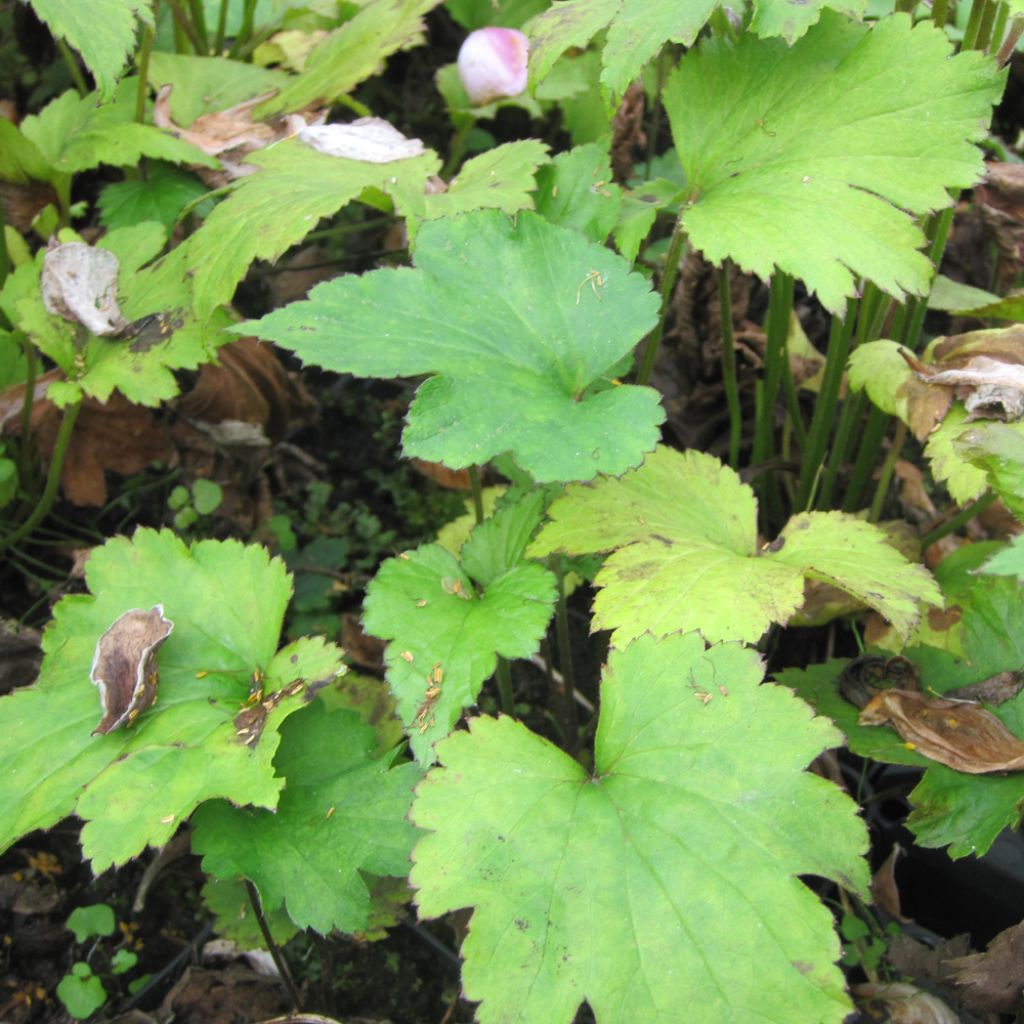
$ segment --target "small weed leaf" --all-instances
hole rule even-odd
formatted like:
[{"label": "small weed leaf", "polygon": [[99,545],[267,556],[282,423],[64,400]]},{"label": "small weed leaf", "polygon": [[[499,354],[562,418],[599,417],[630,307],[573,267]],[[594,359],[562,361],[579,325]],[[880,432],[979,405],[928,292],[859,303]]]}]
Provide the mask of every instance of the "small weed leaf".
[{"label": "small weed leaf", "polygon": [[[719,4],[718,0],[593,0],[558,0],[534,23],[531,35],[531,81],[538,82],[545,78],[559,57],[569,48],[584,47],[601,29],[607,29],[601,57],[602,67],[600,79],[606,101],[613,106],[650,60],[656,56],[667,41],[690,45]],[[782,36],[791,44],[818,20],[823,8],[830,8],[855,18],[862,15],[866,7],[866,0],[815,0],[797,5],[787,0],[757,0],[751,27],[759,36]]]},{"label": "small weed leaf", "polygon": [[766,280],[776,268],[803,280],[829,310],[841,313],[860,276],[870,280],[893,297],[927,294],[934,267],[920,250],[925,240],[912,217],[950,205],[949,190],[970,186],[983,175],[982,154],[977,147],[1005,82],[994,61],[973,50],[953,57],[947,36],[927,22],[913,26],[908,15],[895,15],[867,29],[826,11],[818,24],[789,49],[784,42],[742,35],[735,44],[723,38],[709,39],[685,55],[665,86],[665,103],[692,199],[681,220],[693,244],[714,264],[728,258]]},{"label": "small weed leaf", "polygon": [[152,25],[152,0],[91,0],[88,4],[68,3],[63,0],[29,0],[34,12],[47,26],[55,38],[63,39],[80,54],[84,62],[96,79],[102,99],[108,99],[134,45],[139,22]]},{"label": "small weed leaf", "polygon": [[569,1024],[584,1000],[601,1023],[679,1021],[681,992],[686,994],[685,1020],[698,1024],[811,1021],[839,1023],[848,1012],[831,915],[795,876],[814,873],[863,891],[867,881],[864,828],[846,794],[803,769],[821,750],[839,741],[839,733],[780,687],[762,685],[757,654],[732,643],[709,649],[692,633],[659,641],[647,636],[612,654],[601,685],[601,711],[593,773],[510,718],[477,718],[437,746],[440,763],[417,789],[411,817],[427,833],[414,848],[412,880],[421,917],[435,917],[465,906],[475,911],[464,949],[463,985],[468,998],[482,1001],[477,1016],[482,1023]]},{"label": "small weed leaf", "polygon": [[[217,797],[273,808],[284,780],[275,776],[272,763],[281,722],[307,699],[309,687],[338,673],[340,651],[318,639],[304,639],[274,654],[291,586],[282,562],[270,559],[263,548],[232,542],[204,541],[188,547],[170,533],[141,529],[131,541],[118,537],[92,552],[85,574],[92,596],[68,596],[59,603],[43,640],[45,655],[38,682],[0,700],[5,727],[0,754],[6,767],[0,793],[0,849],[27,832],[49,826],[73,812],[83,819],[82,846],[97,872],[167,841],[201,801]],[[159,651],[160,688],[158,701],[131,724],[106,736],[92,736],[100,710],[98,694],[88,678],[98,638],[124,611],[162,604],[176,627]],[[257,743],[240,742],[234,720],[249,698],[253,672],[262,670],[265,699],[284,691],[264,720]]]},{"label": "small weed leaf", "polygon": [[527,553],[537,557],[560,551],[575,554],[613,550],[594,580],[601,591],[595,602],[594,628],[614,628],[613,643],[619,647],[648,630],[656,636],[697,629],[711,642],[736,639],[755,643],[772,622],[785,622],[802,604],[805,577],[828,582],[882,613],[906,637],[918,622],[921,603],[940,604],[942,595],[924,567],[910,564],[889,544],[882,530],[844,513],[807,512],[792,518],[776,542],[759,551],[756,533],[756,499],[736,473],[711,456],[694,451],[683,453],[659,447],[640,468],[619,478],[606,478],[590,486],[574,485],[548,510],[551,519]]},{"label": "small weed leaf", "polygon": [[331,370],[385,378],[434,373],[418,390],[403,438],[405,453],[456,468],[481,463],[510,450],[517,464],[540,482],[592,479],[598,472],[619,473],[638,463],[655,444],[664,414],[653,389],[613,383],[606,374],[654,325],[658,303],[648,284],[619,257],[573,232],[550,224],[535,214],[521,213],[514,224],[498,212],[485,211],[423,224],[417,237],[414,268],[376,270],[360,277],[345,276],[316,287],[307,301],[294,303],[243,328],[294,351],[305,361]]},{"label": "small weed leaf", "polygon": [[557,592],[554,574],[539,565],[523,561],[523,552],[540,520],[543,496],[535,491],[515,501],[506,501],[493,516],[476,526],[461,550],[462,561],[436,543],[385,562],[369,587],[365,605],[364,627],[369,633],[391,641],[386,650],[387,677],[417,760],[425,766],[433,762],[433,745],[449,732],[466,707],[475,701],[483,682],[495,671],[497,654],[510,658],[528,657],[535,653],[550,619]]},{"label": "small weed leaf", "polygon": [[362,931],[369,925],[372,908],[371,893],[361,874],[405,876],[416,830],[406,820],[414,787],[421,777],[420,769],[408,762],[392,765],[396,752],[375,756],[376,733],[353,712],[342,709],[330,711],[318,700],[290,717],[281,728],[281,744],[273,761],[276,772],[285,779],[285,787],[275,811],[235,807],[225,800],[206,802],[194,815],[193,851],[203,854],[203,869],[224,880],[242,876],[253,880],[268,911],[284,905],[294,924],[326,934],[335,928],[347,933]]}]

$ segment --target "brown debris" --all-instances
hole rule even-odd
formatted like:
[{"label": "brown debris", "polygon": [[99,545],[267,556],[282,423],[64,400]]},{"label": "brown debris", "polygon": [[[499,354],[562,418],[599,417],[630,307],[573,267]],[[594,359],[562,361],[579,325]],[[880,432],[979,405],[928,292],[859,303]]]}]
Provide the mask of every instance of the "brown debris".
[{"label": "brown debris", "polygon": [[998,934],[988,946],[986,952],[962,956],[947,960],[944,965],[956,984],[963,987],[961,999],[965,1009],[981,1013],[1015,1013],[1024,1009],[1024,921]]},{"label": "brown debris", "polygon": [[990,161],[987,165],[985,181],[974,188],[973,199],[990,233],[999,255],[996,291],[1004,293],[1015,281],[1024,263],[1024,165]]},{"label": "brown debris", "polygon": [[614,116],[612,128],[611,163],[616,182],[625,182],[634,176],[634,161],[643,154],[647,143],[647,137],[642,126],[645,112],[645,96],[642,82],[636,81],[628,87]]}]

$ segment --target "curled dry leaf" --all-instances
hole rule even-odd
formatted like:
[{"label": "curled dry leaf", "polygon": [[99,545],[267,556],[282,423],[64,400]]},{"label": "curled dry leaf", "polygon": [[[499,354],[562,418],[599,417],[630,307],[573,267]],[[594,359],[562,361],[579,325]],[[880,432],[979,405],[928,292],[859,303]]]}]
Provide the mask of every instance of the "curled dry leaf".
[{"label": "curled dry leaf", "polygon": [[250,173],[252,169],[244,167],[244,156],[295,134],[310,122],[319,123],[326,115],[326,111],[299,113],[258,121],[253,120],[253,110],[272,96],[273,92],[264,93],[229,108],[197,117],[187,129],[175,123],[170,112],[170,98],[173,87],[167,83],[158,90],[154,106],[154,122],[156,126],[168,130],[181,139],[220,159],[222,167],[220,171],[198,166],[191,168],[211,188],[222,187],[231,181]]},{"label": "curled dry leaf", "polygon": [[898,859],[904,852],[902,847],[897,843],[883,863],[873,875],[871,880],[870,887],[873,903],[887,912],[893,919],[902,923],[908,923],[912,920],[902,914],[899,889],[895,879],[895,869]]},{"label": "curled dry leaf", "polygon": [[960,1018],[943,1000],[911,984],[890,982],[875,983],[871,982],[852,986],[850,992],[858,1002],[881,1005],[888,1014],[886,1018],[892,1024],[959,1024]]},{"label": "curled dry leaf", "polygon": [[44,305],[48,311],[70,322],[82,324],[94,335],[109,337],[119,335],[128,327],[128,321],[124,318],[118,305],[117,292],[119,265],[117,257],[108,250],[77,242],[61,243],[51,238],[44,259],[41,276],[41,289]]},{"label": "curled dry leaf", "polygon": [[986,952],[958,957],[945,961],[945,967],[951,972],[952,980],[964,988],[962,1001],[965,1008],[978,1013],[1014,1013],[1024,1008],[1024,921],[998,934],[989,945]]},{"label": "curled dry leaf", "polygon": [[907,386],[909,424],[916,437],[923,439],[940,424],[955,398],[963,400],[968,414],[968,421],[980,419],[1017,420],[1024,416],[1024,324],[1003,329],[980,331],[945,338],[932,349],[932,363],[923,363],[904,349],[901,354],[914,373]]},{"label": "curled dry leaf", "polygon": [[298,137],[301,142],[326,155],[377,164],[383,164],[419,156],[425,151],[422,141],[417,138],[407,138],[387,121],[374,117],[365,117],[347,124],[330,124],[305,127],[298,131]]},{"label": "curled dry leaf", "polygon": [[98,640],[89,678],[99,687],[103,715],[93,734],[105,734],[132,723],[139,714],[155,702],[158,682],[156,652],[173,630],[173,622],[163,616],[163,605],[156,605],[148,611],[133,608],[120,616]]},{"label": "curled dry leaf", "polygon": [[999,719],[979,705],[961,701],[932,697],[914,690],[884,689],[877,693],[863,709],[859,717],[859,724],[866,726],[891,724],[908,745],[922,755],[961,772],[973,774],[1023,770],[1024,766],[1024,743],[1007,729]]},{"label": "curled dry leaf", "polygon": [[999,253],[997,289],[1002,292],[1014,282],[1024,262],[1024,165],[990,161],[987,165],[985,181],[974,189],[973,200],[992,236]]}]

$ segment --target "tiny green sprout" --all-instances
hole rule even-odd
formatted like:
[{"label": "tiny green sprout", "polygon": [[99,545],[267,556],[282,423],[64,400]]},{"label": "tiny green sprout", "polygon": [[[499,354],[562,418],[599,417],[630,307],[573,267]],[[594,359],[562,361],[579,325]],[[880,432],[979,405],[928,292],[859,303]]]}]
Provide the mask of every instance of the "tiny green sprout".
[{"label": "tiny green sprout", "polygon": [[80,961],[73,965],[70,973],[64,976],[58,984],[56,990],[57,995],[71,1017],[77,1020],[84,1020],[104,1006],[107,1000],[107,993],[100,979],[93,974],[87,963]]},{"label": "tiny green sprout", "polygon": [[113,911],[106,903],[76,908],[68,918],[65,926],[75,934],[76,943],[82,944],[94,937],[103,937],[111,935],[116,931],[116,925]]}]

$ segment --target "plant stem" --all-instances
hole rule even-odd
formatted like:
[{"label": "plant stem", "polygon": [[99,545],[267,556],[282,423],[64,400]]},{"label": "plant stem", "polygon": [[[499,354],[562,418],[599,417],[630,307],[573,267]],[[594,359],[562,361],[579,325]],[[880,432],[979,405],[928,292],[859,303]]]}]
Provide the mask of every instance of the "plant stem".
[{"label": "plant stem", "polygon": [[[559,666],[562,676],[562,681],[565,702],[572,708],[575,717],[573,695],[575,688],[575,678],[570,635],[562,565],[559,556],[552,556],[548,561],[548,566],[555,573],[558,597],[555,610],[555,619]],[[572,731],[569,736],[575,736]]]},{"label": "plant stem", "polygon": [[27,336],[19,330],[16,334],[22,345],[26,360],[26,372],[25,389],[20,418],[20,433],[18,449],[18,468],[21,485],[30,493],[35,489],[35,473],[32,459],[30,455],[31,415],[34,403],[36,378],[38,366],[35,347]]},{"label": "plant stem", "polygon": [[[146,104],[148,93],[148,71],[154,39],[154,29],[148,25],[144,27],[137,63],[138,75],[138,87],[136,99],[135,120],[141,124],[145,122]],[[154,5],[154,22],[156,18],[159,0]]]},{"label": "plant stem", "polygon": [[182,7],[180,0],[165,0],[172,13],[175,23],[188,40],[196,55],[203,56],[207,55],[203,40],[198,34],[195,27]]},{"label": "plant stem", "polygon": [[190,0],[191,17],[191,21],[195,28],[197,36],[201,39],[203,48],[203,55],[209,55],[209,40],[205,20],[205,16],[203,0]]},{"label": "plant stem", "polygon": [[1013,18],[1008,32],[999,49],[997,56],[997,65],[1001,68],[1009,62],[1024,31],[1024,15],[1018,15]]},{"label": "plant stem", "polygon": [[998,7],[1003,5],[995,3],[991,0],[986,0],[975,46],[977,50],[987,51],[992,36],[992,32]]},{"label": "plant stem", "polygon": [[658,136],[660,132],[662,112],[661,96],[666,74],[667,53],[663,47],[658,59],[656,85],[647,136],[647,144],[645,156],[644,180],[649,181],[652,177],[650,168],[656,151]]},{"label": "plant stem", "polygon": [[91,91],[83,72],[69,46],[58,35],[53,38],[58,50],[68,69],[74,85],[80,95],[85,96]]},{"label": "plant stem", "polygon": [[965,507],[961,511],[930,531],[921,538],[921,549],[925,549],[939,540],[959,529],[983,511],[997,499],[998,495],[990,490],[979,498]]},{"label": "plant stem", "polygon": [[32,531],[47,515],[55,499],[59,484],[62,469],[74,426],[81,408],[81,401],[66,407],[61,421],[43,493],[36,506],[22,524],[5,537],[0,538],[0,551],[5,550],[29,535]]},{"label": "plant stem", "polygon": [[468,469],[468,473],[470,482],[475,518],[478,524],[484,521],[485,517],[481,482],[478,467],[472,464]]},{"label": "plant stem", "polygon": [[511,668],[508,659],[500,655],[497,657],[496,672],[496,678],[501,708],[503,712],[511,717],[515,717],[515,711],[514,692],[511,675]]},{"label": "plant stem", "polygon": [[293,1011],[297,1013],[301,1012],[301,998],[289,968],[277,943],[274,939],[263,911],[258,891],[255,885],[250,879],[246,879],[245,884],[250,903],[265,943],[288,993],[293,1005]]},{"label": "plant stem", "polygon": [[214,55],[221,55],[225,41],[228,9],[232,0],[221,0],[218,16],[216,32],[213,50]]},{"label": "plant stem", "polygon": [[878,522],[896,463],[902,450],[907,434],[907,427],[902,421],[898,421],[889,449],[883,462],[868,518],[869,522],[874,523]]},{"label": "plant stem", "polygon": [[729,464],[733,469],[738,469],[742,422],[742,415],[739,400],[730,287],[730,265],[727,259],[717,271],[722,342],[722,358],[723,380],[730,421]]},{"label": "plant stem", "polygon": [[932,11],[932,17],[934,25],[942,30],[945,26],[948,18],[949,0],[933,0]]},{"label": "plant stem", "polygon": [[808,432],[808,444],[802,456],[801,473],[795,510],[799,512],[808,509],[813,487],[826,452],[835,417],[836,405],[849,350],[852,332],[857,316],[857,300],[852,300],[848,303],[845,318],[833,317],[823,378],[810,428]]},{"label": "plant stem", "polygon": [[961,50],[968,50],[976,48],[984,10],[987,4],[987,0],[973,0],[961,45]]},{"label": "plant stem", "polygon": [[991,32],[986,47],[986,52],[990,55],[997,46],[1001,50],[1000,44],[1003,38],[1009,16],[1009,4],[1005,3],[1000,3],[996,5],[996,12]]},{"label": "plant stem", "polygon": [[666,263],[661,282],[661,303],[658,322],[649,335],[641,366],[635,381],[641,385],[646,384],[652,372],[664,330],[673,291],[683,254],[686,241],[686,235],[680,216],[675,223],[666,258]]}]

